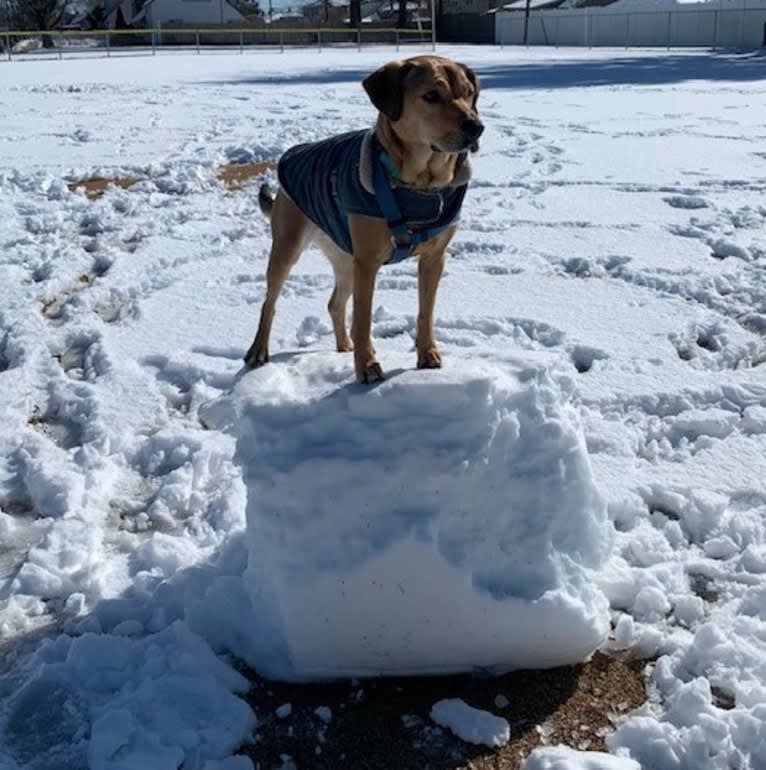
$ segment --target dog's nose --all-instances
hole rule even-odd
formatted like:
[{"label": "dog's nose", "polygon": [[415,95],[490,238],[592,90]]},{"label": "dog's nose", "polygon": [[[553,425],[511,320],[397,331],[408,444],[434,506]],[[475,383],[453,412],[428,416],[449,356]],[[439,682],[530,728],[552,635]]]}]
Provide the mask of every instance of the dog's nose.
[{"label": "dog's nose", "polygon": [[465,137],[470,140],[475,140],[479,138],[483,132],[485,126],[477,119],[465,119],[461,125],[461,129]]}]

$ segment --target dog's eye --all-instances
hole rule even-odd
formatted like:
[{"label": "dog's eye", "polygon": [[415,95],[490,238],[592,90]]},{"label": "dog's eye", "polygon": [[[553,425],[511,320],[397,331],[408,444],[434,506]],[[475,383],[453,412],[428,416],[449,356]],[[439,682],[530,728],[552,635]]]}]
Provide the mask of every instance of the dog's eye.
[{"label": "dog's eye", "polygon": [[425,93],[422,98],[427,102],[433,104],[440,103],[441,99],[439,92],[435,90],[430,91]]}]

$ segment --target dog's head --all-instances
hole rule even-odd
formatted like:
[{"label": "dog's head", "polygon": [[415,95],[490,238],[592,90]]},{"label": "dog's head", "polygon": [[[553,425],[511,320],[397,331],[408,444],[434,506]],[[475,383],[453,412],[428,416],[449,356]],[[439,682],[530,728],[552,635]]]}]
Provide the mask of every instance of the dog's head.
[{"label": "dog's head", "polygon": [[363,85],[374,106],[394,124],[394,130],[403,141],[428,145],[435,151],[455,153],[467,150],[478,151],[478,140],[484,128],[477,111],[477,101],[479,93],[479,82],[472,69],[444,57],[432,56],[420,56],[402,61],[391,62],[370,75],[363,81]]}]

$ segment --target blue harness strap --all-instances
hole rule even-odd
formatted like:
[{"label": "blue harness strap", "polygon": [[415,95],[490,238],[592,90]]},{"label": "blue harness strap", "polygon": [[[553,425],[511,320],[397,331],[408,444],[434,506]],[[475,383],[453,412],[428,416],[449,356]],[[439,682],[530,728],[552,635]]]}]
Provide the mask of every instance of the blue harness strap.
[{"label": "blue harness strap", "polygon": [[439,221],[432,226],[412,230],[407,225],[389,182],[383,157],[381,153],[374,156],[373,185],[377,200],[382,214],[391,230],[393,242],[393,251],[386,264],[395,264],[411,256],[416,246],[433,238],[451,226],[456,221],[456,216],[451,216],[447,222]]}]

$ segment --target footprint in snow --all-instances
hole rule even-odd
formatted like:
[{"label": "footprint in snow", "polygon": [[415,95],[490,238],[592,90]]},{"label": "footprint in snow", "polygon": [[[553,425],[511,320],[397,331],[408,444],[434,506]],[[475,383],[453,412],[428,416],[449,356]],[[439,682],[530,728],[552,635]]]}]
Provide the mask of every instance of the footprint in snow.
[{"label": "footprint in snow", "polygon": [[663,198],[663,201],[673,208],[689,210],[708,208],[709,204],[705,199],[699,196],[679,195],[674,195]]},{"label": "footprint in snow", "polygon": [[7,332],[0,337],[0,373],[4,372],[14,367],[16,364],[10,350],[10,334]]},{"label": "footprint in snow", "polygon": [[583,374],[588,372],[592,369],[595,362],[608,360],[609,356],[605,351],[585,345],[576,345],[568,350],[572,362],[578,373]]},{"label": "footprint in snow", "polygon": [[90,332],[80,332],[68,337],[63,347],[53,353],[53,358],[58,361],[63,371],[72,379],[92,381],[101,376],[109,369],[110,363],[107,355],[101,344],[100,335]]},{"label": "footprint in snow", "polygon": [[60,409],[55,407],[43,412],[36,406],[27,421],[28,425],[46,437],[62,449],[66,451],[81,446],[82,442],[82,427],[74,421],[62,415]]},{"label": "footprint in snow", "polygon": [[766,349],[759,339],[740,340],[732,339],[732,332],[724,323],[718,321],[707,323],[692,323],[682,332],[669,335],[670,342],[675,347],[678,357],[696,368],[712,371],[720,371],[730,369],[751,368],[766,363]]}]

